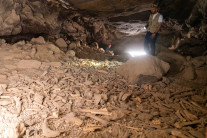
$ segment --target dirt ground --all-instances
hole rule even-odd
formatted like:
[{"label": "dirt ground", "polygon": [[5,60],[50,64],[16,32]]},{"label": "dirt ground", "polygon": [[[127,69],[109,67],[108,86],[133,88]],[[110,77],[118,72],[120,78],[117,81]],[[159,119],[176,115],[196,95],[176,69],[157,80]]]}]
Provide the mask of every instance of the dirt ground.
[{"label": "dirt ground", "polygon": [[[98,61],[90,59],[79,59],[75,57],[60,56],[61,52],[56,49],[41,44],[21,43],[12,45],[8,44],[1,40],[0,51],[0,137],[8,138],[15,138],[19,137],[28,138],[42,138],[46,137],[69,138],[136,138],[138,137],[143,138],[147,137],[152,138],[205,138],[207,126],[207,87],[206,82],[192,80],[188,81],[182,79],[176,76],[164,77],[158,82],[135,85],[131,85],[124,79],[116,73],[116,68],[124,63],[116,61]],[[45,47],[49,52],[43,54],[38,52],[38,46]]]}]

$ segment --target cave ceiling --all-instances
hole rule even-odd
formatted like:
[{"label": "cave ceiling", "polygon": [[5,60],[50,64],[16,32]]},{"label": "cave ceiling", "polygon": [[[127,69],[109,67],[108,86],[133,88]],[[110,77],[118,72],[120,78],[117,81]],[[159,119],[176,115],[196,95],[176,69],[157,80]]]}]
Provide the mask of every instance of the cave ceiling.
[{"label": "cave ceiling", "polygon": [[150,5],[155,1],[153,0],[66,0],[70,3],[76,8],[91,11],[106,12],[123,11],[129,10],[132,9],[139,9],[140,11],[143,10],[149,9]]},{"label": "cave ceiling", "polygon": [[[123,13],[136,12],[141,12],[149,10],[150,6],[154,1],[155,0],[59,0],[58,2],[64,7],[66,8],[71,7],[75,9],[80,11],[80,10],[85,12],[86,13],[87,13],[99,16],[113,16],[117,14]],[[57,1],[53,0],[48,0],[48,1],[57,3]]]}]

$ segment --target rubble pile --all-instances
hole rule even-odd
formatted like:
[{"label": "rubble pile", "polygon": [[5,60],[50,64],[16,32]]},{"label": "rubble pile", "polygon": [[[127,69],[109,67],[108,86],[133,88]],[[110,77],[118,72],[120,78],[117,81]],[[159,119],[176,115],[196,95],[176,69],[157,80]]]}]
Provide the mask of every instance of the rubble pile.
[{"label": "rubble pile", "polygon": [[[69,137],[73,138],[78,137],[90,138],[95,137],[180,137],[194,137],[205,138],[205,128],[207,124],[207,88],[205,84],[194,87],[190,85],[183,85],[180,80],[173,78],[161,77],[161,79],[154,82],[148,82],[132,85],[115,71],[124,63],[116,61],[99,61],[88,59],[79,59],[75,57],[66,56],[61,58],[56,61],[42,60],[35,57],[36,53],[32,56],[31,52],[34,52],[29,45],[44,47],[48,42],[42,44],[38,44],[34,40],[23,45],[18,44],[10,45],[1,40],[0,89],[0,136],[5,137]],[[58,47],[53,50],[53,56]],[[193,60],[194,66],[197,62]],[[45,48],[50,51],[53,49]],[[46,52],[45,55],[50,55]]]},{"label": "rubble pile", "polygon": [[193,58],[189,56],[187,56],[185,57],[179,54],[177,54],[171,51],[166,51],[164,52],[160,52],[158,55],[159,58],[170,64],[172,68],[170,68],[171,75],[172,73],[173,72],[174,72],[173,74],[176,74],[176,78],[177,77],[187,80],[193,80],[200,81],[200,80],[204,82],[207,80],[206,66],[207,64],[207,56],[198,56]]}]

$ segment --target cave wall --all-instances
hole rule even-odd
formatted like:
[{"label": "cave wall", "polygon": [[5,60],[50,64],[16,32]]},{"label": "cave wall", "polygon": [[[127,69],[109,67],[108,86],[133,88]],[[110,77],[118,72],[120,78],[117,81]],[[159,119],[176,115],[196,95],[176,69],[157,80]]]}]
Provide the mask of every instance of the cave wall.
[{"label": "cave wall", "polygon": [[11,0],[6,1],[4,0],[0,0],[0,16],[1,14],[0,19],[0,33],[1,37],[3,35],[14,35],[20,33],[22,30],[22,28],[20,24],[20,17],[16,12],[15,7],[16,9],[18,5],[14,5],[14,2]]},{"label": "cave wall", "polygon": [[[37,35],[43,34],[51,36],[56,38],[65,36],[65,39],[86,41],[89,43],[96,41],[104,45],[108,43],[117,38],[121,38],[121,34],[115,30],[115,28],[105,24],[105,20],[102,18],[92,17],[87,15],[87,10],[91,10],[95,13],[100,11],[108,13],[110,10],[114,15],[129,11],[137,10],[136,16],[139,17],[138,14],[148,10],[150,6],[154,0],[132,0],[128,1],[124,0],[121,0],[117,2],[114,0],[110,1],[106,0],[77,0],[79,1],[71,0],[47,0],[43,1],[37,0],[0,0],[0,36],[11,36],[27,34],[32,34]],[[198,30],[201,34],[204,39],[206,38],[207,27],[206,26],[206,19],[207,0],[156,0],[155,2],[159,4],[160,12],[164,15],[165,19],[170,18],[176,19],[182,23],[187,24],[189,28],[192,27],[198,28]],[[85,7],[82,5],[87,4]],[[83,9],[86,11],[82,11]]]},{"label": "cave wall", "polygon": [[[120,1],[114,0],[66,0],[69,2],[76,8],[83,10],[89,11],[106,16],[107,16],[107,14],[109,19],[114,18],[112,19],[117,19],[116,16],[118,16],[118,18],[122,17],[121,13],[134,11],[137,17],[137,19],[140,18],[140,21],[143,21],[142,17],[148,18],[147,14],[143,15],[143,13],[146,13],[149,9],[152,3],[155,3],[159,5],[159,9],[162,14],[163,14],[167,22],[169,20],[167,19],[172,19],[177,20],[177,22],[184,26],[188,28],[189,31],[194,31],[200,39],[206,40],[207,36],[207,28],[206,30],[207,18],[207,0],[118,0]],[[129,18],[131,20],[130,14],[126,17],[125,14],[124,17]],[[109,18],[109,16],[114,16],[116,17],[113,17]],[[109,13],[113,13],[114,14],[109,14]]]},{"label": "cave wall", "polygon": [[166,18],[176,19],[180,24],[183,24],[187,26],[190,32],[191,31],[193,30],[198,36],[204,40],[207,40],[207,0],[157,0],[155,1],[159,6],[160,11],[164,16]]},{"label": "cave wall", "polygon": [[163,15],[165,17],[169,18],[176,19],[181,22],[183,22],[189,17],[194,6],[197,0],[158,0],[154,3],[157,3],[159,6],[159,10]]},{"label": "cave wall", "polygon": [[3,36],[14,35],[21,34],[19,33],[25,34],[29,33],[36,34],[44,33],[49,34],[61,27],[60,21],[59,23],[58,20],[58,16],[60,9],[44,1],[43,2],[32,0],[10,0],[4,1],[6,0],[0,0],[0,7],[1,5],[0,16],[1,25],[0,30],[1,28],[0,35]]},{"label": "cave wall", "polygon": [[56,1],[55,2],[50,0],[46,1],[32,0],[0,0],[0,37],[8,36],[12,36],[29,34],[38,35],[44,35],[42,34],[48,35],[51,37],[65,37],[65,39],[86,41],[90,43],[96,41],[105,44],[109,43],[109,36],[110,40],[116,37],[118,33],[111,27],[104,24],[104,21],[87,16],[84,16],[71,8],[64,7]]},{"label": "cave wall", "polygon": [[200,34],[201,38],[203,38],[203,40],[207,41],[207,0],[197,0],[195,5],[194,6],[190,15],[186,20],[186,24],[190,27],[194,27],[197,28]]}]

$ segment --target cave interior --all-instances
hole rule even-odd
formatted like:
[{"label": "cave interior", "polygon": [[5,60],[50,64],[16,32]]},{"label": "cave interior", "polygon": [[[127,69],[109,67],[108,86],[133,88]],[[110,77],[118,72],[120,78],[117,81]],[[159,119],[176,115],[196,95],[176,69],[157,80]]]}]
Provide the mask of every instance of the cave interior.
[{"label": "cave interior", "polygon": [[[43,0],[0,0],[0,138],[42,138],[46,137],[69,138],[184,138],[207,138],[207,18],[207,0]],[[154,3],[157,7],[157,12],[164,17],[155,44],[155,56],[149,54],[144,47],[148,30],[146,27],[152,14],[151,8]]]}]

